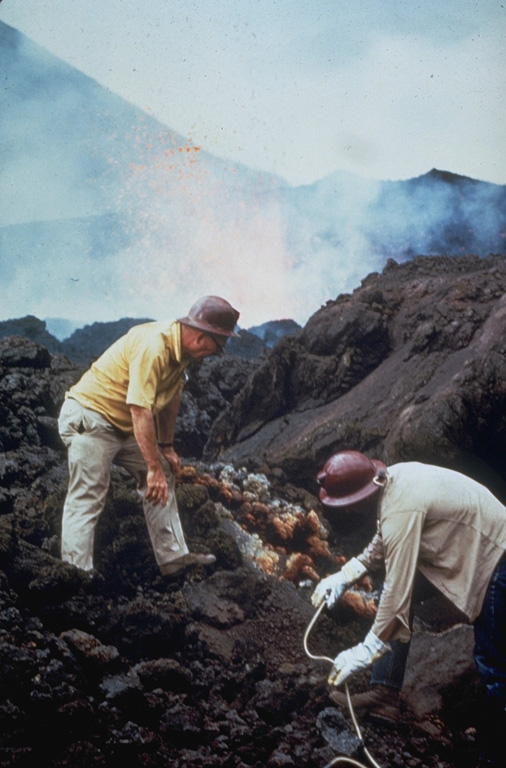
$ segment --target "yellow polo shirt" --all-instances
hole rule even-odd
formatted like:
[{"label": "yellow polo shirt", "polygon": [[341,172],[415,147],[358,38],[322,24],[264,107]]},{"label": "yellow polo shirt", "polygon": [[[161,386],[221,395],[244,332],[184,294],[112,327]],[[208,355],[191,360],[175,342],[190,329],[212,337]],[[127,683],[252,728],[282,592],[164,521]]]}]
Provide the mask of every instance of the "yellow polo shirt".
[{"label": "yellow polo shirt", "polygon": [[180,323],[175,321],[169,325],[162,322],[151,322],[136,326],[110,346],[71,389],[66,394],[86,407],[101,413],[114,426],[126,433],[133,433],[133,427],[129,405],[135,405],[146,408],[155,415],[165,408],[173,398],[181,393],[185,380],[184,372],[187,365],[182,359]]}]

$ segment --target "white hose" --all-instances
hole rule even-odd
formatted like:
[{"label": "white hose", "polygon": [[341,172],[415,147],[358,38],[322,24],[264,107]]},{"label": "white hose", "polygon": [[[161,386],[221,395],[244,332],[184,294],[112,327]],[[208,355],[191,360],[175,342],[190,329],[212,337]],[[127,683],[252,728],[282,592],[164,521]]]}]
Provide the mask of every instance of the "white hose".
[{"label": "white hose", "polygon": [[[364,745],[363,736],[355,715],[347,683],[345,683],[345,689],[350,715],[358,737],[360,740],[364,753],[374,768],[381,768]],[[329,662],[332,666],[334,662],[332,658],[325,656],[316,656],[310,652],[307,643],[308,637],[321,612],[326,604],[324,599],[315,613],[305,632],[303,642],[305,652],[308,657],[314,660],[319,660]],[[340,762],[345,762],[352,765],[357,766],[357,768],[369,768],[369,767],[351,758],[343,756],[335,758],[323,768],[330,768]]]}]

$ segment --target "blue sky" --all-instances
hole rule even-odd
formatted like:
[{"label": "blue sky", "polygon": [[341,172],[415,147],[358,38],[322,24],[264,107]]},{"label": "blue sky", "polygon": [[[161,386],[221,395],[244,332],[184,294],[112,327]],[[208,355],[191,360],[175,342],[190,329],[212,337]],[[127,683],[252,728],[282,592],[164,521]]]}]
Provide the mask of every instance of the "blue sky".
[{"label": "blue sky", "polygon": [[95,4],[78,0],[3,0],[0,5],[0,19],[212,153],[282,176],[294,184],[310,183],[342,168],[370,178],[397,179],[420,175],[434,167],[501,184],[506,183],[506,31],[505,4],[496,0],[359,0],[344,2],[340,0],[202,0],[110,0]]}]

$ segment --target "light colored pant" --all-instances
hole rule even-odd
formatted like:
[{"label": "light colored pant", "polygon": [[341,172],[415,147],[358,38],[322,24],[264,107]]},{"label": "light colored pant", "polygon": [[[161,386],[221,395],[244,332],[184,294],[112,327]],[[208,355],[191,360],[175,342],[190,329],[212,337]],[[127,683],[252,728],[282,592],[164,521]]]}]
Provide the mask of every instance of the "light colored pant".
[{"label": "light colored pant", "polygon": [[68,449],[69,485],[63,513],[62,528],[62,559],[87,571],[93,569],[93,556],[94,534],[97,521],[104,507],[110,482],[110,472],[112,463],[125,468],[136,479],[150,538],[157,564],[161,566],[174,560],[188,552],[177,508],[174,476],[168,463],[163,459],[165,473],[169,487],[169,498],[165,505],[153,504],[146,500],[146,465],[134,436],[124,434],[115,428],[100,414],[81,405],[74,399],[66,399],[62,407],[59,419],[59,429],[62,440]]}]

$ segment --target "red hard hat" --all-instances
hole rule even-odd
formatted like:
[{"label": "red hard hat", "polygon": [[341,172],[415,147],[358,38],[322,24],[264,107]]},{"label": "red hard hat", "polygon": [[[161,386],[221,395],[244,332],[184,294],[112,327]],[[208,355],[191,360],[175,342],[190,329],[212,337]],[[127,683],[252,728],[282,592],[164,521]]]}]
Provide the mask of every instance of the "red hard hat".
[{"label": "red hard hat", "polygon": [[224,299],[216,296],[205,296],[197,301],[191,308],[187,316],[179,319],[181,323],[208,333],[228,337],[237,337],[238,335],[234,330],[240,315],[238,311],[232,307],[230,303]]},{"label": "red hard hat", "polygon": [[378,491],[383,482],[377,482],[379,477],[384,478],[386,471],[386,465],[378,460],[372,460],[357,451],[345,450],[331,456],[317,476],[317,481],[320,486],[319,495],[320,501],[327,506],[339,508],[349,506],[368,498]]}]

